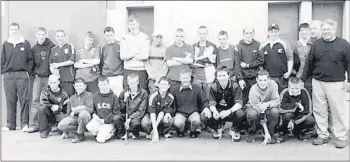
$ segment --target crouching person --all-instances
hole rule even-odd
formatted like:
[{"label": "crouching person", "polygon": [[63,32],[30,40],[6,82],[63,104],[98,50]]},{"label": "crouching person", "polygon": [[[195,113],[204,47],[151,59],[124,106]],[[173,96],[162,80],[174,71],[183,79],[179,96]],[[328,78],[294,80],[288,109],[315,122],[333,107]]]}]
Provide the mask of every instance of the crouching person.
[{"label": "crouching person", "polygon": [[208,107],[208,98],[205,92],[197,85],[191,84],[191,71],[186,70],[180,73],[180,78],[181,84],[177,86],[171,90],[171,94],[173,94],[175,99],[175,109],[174,125],[177,130],[177,137],[184,137],[185,125],[187,120],[190,124],[190,138],[197,138],[198,134],[197,134],[196,130],[199,126],[201,122],[200,117],[200,113],[206,112],[206,115],[211,116],[210,111]]},{"label": "crouching person", "polygon": [[212,111],[207,113],[212,113],[212,117],[208,118],[203,112],[201,118],[202,122],[208,126],[215,130],[213,134],[215,139],[221,139],[222,137],[223,127],[226,121],[232,123],[232,128],[230,128],[230,133],[232,140],[236,142],[240,140],[240,134],[238,129],[240,125],[245,117],[245,113],[242,109],[243,102],[243,98],[242,91],[239,85],[235,82],[229,79],[230,77],[227,66],[219,66],[216,71],[216,76],[217,80],[212,84],[210,88],[209,99],[210,111]]},{"label": "crouching person", "polygon": [[276,143],[278,136],[277,134],[274,134],[275,128],[278,122],[278,118],[279,114],[278,108],[280,101],[278,90],[278,86],[276,82],[270,79],[269,74],[266,70],[260,70],[257,75],[257,83],[252,86],[249,93],[249,99],[246,110],[247,117],[247,121],[249,126],[248,131],[247,142],[255,142],[256,125],[260,122],[264,129],[265,138],[263,144],[264,145],[268,143],[272,144]]},{"label": "crouching person", "polygon": [[119,97],[121,104],[122,119],[124,123],[125,131],[129,132],[120,138],[123,140],[130,136],[131,138],[135,139],[139,137],[139,133],[141,129],[141,120],[145,114],[147,107],[147,103],[148,96],[147,91],[141,88],[139,84],[139,77],[136,73],[132,73],[127,76],[127,81],[128,87],[122,91],[120,96]]},{"label": "crouching person", "polygon": [[72,143],[78,143],[84,141],[84,134],[86,131],[86,125],[89,121],[91,119],[91,115],[93,111],[93,97],[92,93],[86,91],[86,85],[83,79],[79,78],[77,79],[76,79],[74,83],[74,87],[76,92],[76,94],[72,96],[69,100],[68,104],[67,111],[68,116],[59,122],[58,127],[58,129],[64,132],[67,132],[67,134],[63,134],[61,138],[66,138],[68,133],[71,133],[75,135],[74,139],[72,139]]},{"label": "crouching person", "polygon": [[40,105],[38,114],[39,118],[39,125],[40,137],[42,138],[46,138],[51,130],[52,128],[54,131],[55,127],[54,127],[62,118],[62,116],[65,116],[67,112],[67,105],[69,98],[68,94],[60,87],[59,75],[51,74],[48,79],[48,85],[44,87],[41,93],[40,97],[40,101],[41,107]]},{"label": "crouching person", "polygon": [[93,94],[94,112],[92,120],[86,125],[86,129],[96,137],[96,141],[100,143],[104,143],[115,135],[116,131],[120,130],[122,126],[122,120],[120,110],[120,106],[118,97],[113,92],[110,88],[108,77],[104,76],[100,76],[98,79],[99,92]]},{"label": "crouching person", "polygon": [[[141,124],[143,128],[148,135],[145,137],[149,139],[152,138],[152,143],[158,143],[159,139],[159,135],[166,137],[164,138],[169,138],[172,136],[169,132],[172,126],[174,121],[172,116],[174,111],[174,104],[173,106],[174,96],[167,90],[170,88],[170,84],[166,77],[161,77],[158,82],[158,91],[153,92],[150,96],[149,98],[149,102],[148,113],[146,113],[141,122]],[[151,132],[152,128],[153,130],[151,134]]]},{"label": "crouching person", "polygon": [[279,130],[282,138],[281,139],[282,143],[288,139],[289,130],[292,130],[292,133],[300,140],[307,140],[308,134],[313,135],[309,133],[315,132],[314,125],[315,127],[315,120],[312,114],[312,103],[310,95],[306,89],[302,88],[302,84],[300,79],[292,76],[289,80],[288,88],[284,89],[281,93],[281,105],[280,107],[281,119]]}]

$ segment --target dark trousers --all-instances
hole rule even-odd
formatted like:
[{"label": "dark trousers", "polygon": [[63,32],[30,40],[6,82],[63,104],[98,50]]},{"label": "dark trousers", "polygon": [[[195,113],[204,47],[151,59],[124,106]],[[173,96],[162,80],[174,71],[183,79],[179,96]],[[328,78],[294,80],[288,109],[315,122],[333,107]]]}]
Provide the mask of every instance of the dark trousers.
[{"label": "dark trousers", "polygon": [[61,81],[60,86],[61,84],[62,89],[65,90],[65,91],[68,95],[70,97],[75,94],[75,90],[73,84],[74,86],[74,82],[72,81]]},{"label": "dark trousers", "polygon": [[207,118],[204,113],[201,116],[201,121],[207,126],[215,130],[216,130],[222,127],[225,122],[231,122],[233,123],[232,126],[234,130],[238,130],[238,129],[242,123],[245,118],[246,114],[245,114],[244,110],[240,109],[236,111],[235,112],[230,114],[230,115],[223,119],[220,118],[217,120],[214,119],[213,116],[211,118]]},{"label": "dark trousers", "polygon": [[[131,119],[129,126],[129,128],[128,132],[132,132],[135,136],[138,136],[141,129],[141,118],[133,118],[135,119]],[[119,115],[121,116],[121,119],[122,123],[123,123],[121,128],[122,132],[125,132],[125,129],[124,124],[126,120],[126,115],[124,114]]]},{"label": "dark trousers", "polygon": [[271,79],[275,81],[278,85],[278,91],[279,93],[284,89],[288,87],[288,79],[286,79],[282,76],[277,76],[279,77],[270,77]]},{"label": "dark trousers", "polygon": [[97,79],[91,82],[86,82],[87,88],[86,86],[86,91],[93,93],[98,92],[99,91],[98,84],[98,80]]},{"label": "dark trousers", "polygon": [[25,127],[24,126],[29,124],[29,76],[27,72],[23,71],[18,71],[20,72],[8,72],[4,73],[3,78],[3,82],[6,100],[7,112],[7,127],[11,130],[15,130],[16,128],[16,124],[17,104],[17,100],[19,100],[21,108],[20,117],[21,115],[21,127]]},{"label": "dark trousers", "polygon": [[244,78],[245,84],[246,82],[246,87],[242,90],[243,94],[243,102],[246,104],[247,103],[249,99],[248,100],[249,94],[249,92],[252,86],[257,83],[256,80],[256,78]]},{"label": "dark trousers", "polygon": [[51,110],[52,109],[47,107],[41,106],[42,107],[38,108],[39,124],[39,130],[40,132],[45,131],[50,131],[50,127],[52,124],[56,124],[65,117],[68,115],[66,114],[56,114]]},{"label": "dark trousers", "polygon": [[[308,116],[304,121],[299,124],[295,125],[294,128],[293,134],[295,135],[299,135],[302,130],[309,129],[313,128],[315,126],[316,122],[313,116]],[[290,120],[294,118],[297,114],[291,113],[286,113],[281,115],[282,119],[282,124],[279,128],[279,131],[285,134],[288,134],[289,130],[288,129],[288,124]]]},{"label": "dark trousers", "polygon": [[[262,114],[258,113],[258,111],[251,107],[247,107],[246,110],[247,119],[248,125],[248,133],[251,134],[255,134],[256,132],[256,128],[260,122],[260,118]],[[277,108],[271,108],[265,111],[267,122],[267,127],[270,134],[270,135],[274,134],[275,130],[275,128],[278,122],[279,112]]]},{"label": "dark trousers", "polygon": [[40,98],[41,92],[44,86],[46,86],[48,83],[48,77],[42,77],[36,76],[34,80],[32,94],[32,102],[30,110],[29,121],[29,126],[31,127],[38,128],[39,126],[39,113],[38,115],[41,104],[40,103]]},{"label": "dark trousers", "polygon": [[147,70],[132,70],[124,69],[123,74],[123,84],[124,88],[127,87],[128,87],[127,80],[127,76],[132,73],[134,73],[139,76],[139,84],[142,89],[143,87],[143,89],[148,91],[147,81],[148,79],[148,75],[146,71]]},{"label": "dark trousers", "polygon": [[[150,116],[150,114],[148,113],[142,118],[141,123],[142,127],[145,132],[145,133],[150,134],[153,128],[152,126],[152,122]],[[174,120],[172,117],[167,124],[166,122],[165,124],[164,120],[161,121],[158,126],[158,129],[157,129],[160,134],[165,134],[169,132],[173,125]]]}]

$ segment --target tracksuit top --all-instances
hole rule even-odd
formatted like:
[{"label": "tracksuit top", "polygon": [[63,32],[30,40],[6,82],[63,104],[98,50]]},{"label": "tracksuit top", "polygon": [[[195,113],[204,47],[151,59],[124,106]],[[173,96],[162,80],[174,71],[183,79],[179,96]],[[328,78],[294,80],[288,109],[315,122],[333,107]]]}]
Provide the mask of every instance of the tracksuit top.
[{"label": "tracksuit top", "polygon": [[[140,87],[138,87],[137,95],[133,96],[129,92],[129,96],[125,96],[125,94],[128,90],[130,92],[130,88],[128,87],[122,91],[120,97],[119,95],[121,106],[121,110],[122,114],[128,114],[128,118],[134,119],[137,118],[141,118],[144,116],[147,109],[148,103],[148,92]],[[126,102],[124,102],[124,98],[127,97]]]},{"label": "tracksuit top", "polygon": [[[244,79],[247,78],[255,78],[257,75],[260,66],[263,66],[264,62],[264,56],[263,54],[259,52],[260,42],[257,41],[253,39],[251,43],[249,44],[246,43],[245,40],[241,40],[237,46],[238,51],[237,54],[236,60],[237,70],[237,74],[236,76],[238,80]],[[249,64],[249,68],[241,68],[240,64],[241,62],[245,62],[245,63]]]},{"label": "tracksuit top", "polygon": [[56,92],[52,92],[52,91],[49,85],[46,85],[43,89],[40,96],[40,104],[45,107],[50,108],[53,106],[51,105],[57,105],[59,106],[59,110],[53,113],[67,113],[67,107],[69,99],[69,97],[67,93],[61,88],[60,87],[60,91]]},{"label": "tracksuit top", "polygon": [[249,92],[249,102],[254,109],[258,110],[259,113],[262,113],[260,108],[260,104],[262,103],[271,101],[275,102],[280,103],[280,97],[278,91],[278,87],[277,83],[273,80],[269,80],[268,84],[266,89],[261,89],[258,85],[257,83],[252,86]]},{"label": "tracksuit top", "polygon": [[46,39],[43,44],[41,44],[37,43],[37,44],[33,46],[32,50],[34,57],[34,72],[37,76],[42,77],[47,77],[51,74],[49,64],[50,53],[51,49],[55,46],[48,37]]},{"label": "tracksuit top", "polygon": [[101,57],[100,66],[102,74],[103,75],[110,77],[114,76],[123,75],[124,62],[120,57],[120,47],[119,42],[116,41],[116,42],[110,44],[106,44],[100,47],[100,59]]},{"label": "tracksuit top", "polygon": [[[70,60],[75,62],[76,59],[75,50],[72,44],[65,43],[62,47],[60,47],[57,45],[51,49],[49,63],[57,63],[64,62]],[[64,66],[59,68],[60,80],[61,81],[69,82],[73,82],[75,79],[75,74],[74,65],[69,65],[71,66]]]},{"label": "tracksuit top", "polygon": [[336,37],[336,39],[332,41],[326,41],[322,38],[315,41],[311,48],[310,53],[308,57],[305,65],[303,74],[301,79],[305,82],[309,77],[311,77],[317,80],[325,82],[340,82],[345,80],[345,72],[347,72],[348,78],[348,83],[350,80],[350,68],[349,64],[350,52],[350,46],[349,42],[342,38]]},{"label": "tracksuit top", "polygon": [[[85,82],[92,82],[96,80],[100,75],[100,71],[97,64],[97,66],[90,67],[86,68],[76,68],[76,78],[80,78],[84,79]],[[99,52],[97,48],[93,48],[93,47],[89,49],[87,49],[83,48],[77,51],[76,56],[76,62],[79,62],[79,60],[84,59],[100,59]]]},{"label": "tracksuit top", "polygon": [[163,99],[161,95],[157,90],[156,92],[152,93],[149,98],[148,113],[153,113],[158,114],[161,112],[165,113],[163,114],[169,113],[172,115],[174,115],[175,111],[174,104],[174,96],[170,93],[168,91]]},{"label": "tracksuit top", "polygon": [[[281,104],[279,110],[280,113],[293,113],[295,114],[293,118],[296,124],[300,124],[302,122],[308,117],[312,115],[312,107],[311,102],[312,104],[311,98],[307,90],[303,88],[302,90],[301,88],[301,94],[296,96],[293,96],[289,94],[288,89],[287,87],[286,89],[282,90],[281,95]],[[299,113],[297,102],[302,103],[300,104],[304,107],[304,111],[300,112]]]},{"label": "tracksuit top", "polygon": [[[133,70],[145,70],[145,67],[144,62],[148,59],[150,51],[150,40],[147,34],[144,33],[140,31],[137,35],[135,35],[130,32],[121,38],[121,49],[120,56],[123,61],[124,59],[124,69]],[[135,53],[139,53],[138,55],[144,59],[142,60],[136,60],[134,57],[130,59],[126,59],[126,57],[127,57],[134,54]]]},{"label": "tracksuit top", "polygon": [[260,46],[260,51],[259,51],[261,55],[264,55],[264,61],[263,68],[267,70],[270,74],[271,77],[279,77],[284,75],[288,70],[287,61],[289,60],[293,60],[293,54],[292,50],[287,42],[283,40],[279,39],[275,41],[271,49],[270,41],[263,42]]},{"label": "tracksuit top", "polygon": [[68,109],[67,113],[70,114],[72,112],[72,108],[74,108],[78,106],[84,105],[86,107],[85,111],[86,110],[91,114],[92,114],[94,110],[93,105],[93,94],[85,90],[84,92],[78,95],[79,94],[76,94],[70,97],[68,104]]},{"label": "tracksuit top", "polygon": [[216,107],[218,111],[227,110],[233,107],[236,103],[241,103],[243,106],[243,94],[241,89],[237,83],[229,79],[228,84],[225,89],[221,87],[220,83],[217,81],[214,82],[214,84],[212,84],[210,88],[209,101],[209,106],[214,106]]},{"label": "tracksuit top", "polygon": [[176,110],[175,112],[182,114],[188,117],[189,116],[194,112],[201,112],[204,108],[208,108],[209,102],[208,97],[204,91],[197,85],[192,84],[190,87],[185,88],[180,85],[179,85],[172,89],[170,93],[174,95],[175,100],[175,106]]},{"label": "tracksuit top", "polygon": [[110,89],[110,92],[106,94],[102,94],[99,92],[94,93],[93,96],[94,113],[100,118],[104,119],[104,123],[106,124],[110,124],[112,121],[112,119],[113,115],[117,115],[120,114],[120,105],[118,97]]},{"label": "tracksuit top", "polygon": [[[207,64],[215,64],[216,60],[217,50],[216,45],[209,41],[206,41],[206,45],[201,47],[199,42],[196,43],[192,46],[194,50],[194,63],[197,63],[204,66],[207,66]],[[202,81],[207,81],[206,74],[204,68],[205,67],[192,66],[192,77],[196,79],[198,79]],[[197,60],[198,57],[205,56],[203,55],[208,56],[204,59]]]},{"label": "tracksuit top", "polygon": [[17,42],[13,41],[15,40],[9,39],[3,43],[3,45],[1,57],[1,74],[8,72],[25,71],[29,73],[29,74],[33,74],[33,54],[31,48],[30,43],[21,36],[19,40]]},{"label": "tracksuit top", "polygon": [[159,77],[166,76],[168,72],[168,67],[165,58],[166,47],[163,45],[159,46],[159,47],[153,44],[151,47],[150,55],[148,60],[146,61],[145,62],[145,68],[147,72],[149,79],[151,79],[155,80],[156,77]]},{"label": "tracksuit top", "polygon": [[235,68],[235,56],[236,50],[235,52],[236,47],[232,45],[229,45],[228,49],[223,49],[220,47],[217,48],[216,66],[226,66],[229,70],[230,76],[236,75],[234,74]]}]

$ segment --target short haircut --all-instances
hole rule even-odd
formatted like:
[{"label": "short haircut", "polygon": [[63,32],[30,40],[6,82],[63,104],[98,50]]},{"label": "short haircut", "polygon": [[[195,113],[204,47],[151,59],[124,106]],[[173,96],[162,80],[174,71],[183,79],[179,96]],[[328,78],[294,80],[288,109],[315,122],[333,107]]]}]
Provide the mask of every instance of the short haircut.
[{"label": "short haircut", "polygon": [[104,34],[107,32],[113,32],[114,34],[114,29],[111,27],[106,27],[104,30]]},{"label": "short haircut", "polygon": [[228,72],[226,73],[229,74],[229,71],[227,67],[228,66],[220,65],[216,68],[216,71],[215,73],[217,76],[217,72],[222,71]]},{"label": "short haircut", "polygon": [[265,75],[269,76],[270,75],[268,71],[264,69],[260,69],[257,74],[257,78],[259,76],[264,76]]},{"label": "short haircut", "polygon": [[109,83],[108,77],[104,75],[100,75],[98,79],[98,82],[102,82],[107,81]]},{"label": "short haircut", "polygon": [[57,78],[58,82],[60,80],[60,76],[56,74],[50,74],[48,79],[50,80],[50,78],[55,78],[53,77]]},{"label": "short haircut", "polygon": [[192,71],[190,70],[186,70],[188,69],[184,70],[180,72],[180,77],[181,75],[190,74],[188,75],[192,76]]},{"label": "short haircut", "polygon": [[138,17],[134,15],[130,15],[128,18],[128,21],[131,22],[135,21],[139,22],[139,21]]},{"label": "short haircut", "polygon": [[175,30],[177,31],[175,32],[183,32],[185,31],[181,28],[179,28]]},{"label": "short haircut", "polygon": [[319,20],[312,20],[309,26],[317,25],[321,26],[322,24],[323,23]]},{"label": "short haircut", "polygon": [[66,34],[64,30],[58,29],[60,30],[56,30],[56,33],[62,32],[65,36]]},{"label": "short haircut", "polygon": [[291,77],[288,82],[290,84],[300,84],[301,82],[301,80],[299,78],[295,77]]},{"label": "short haircut", "polygon": [[17,26],[19,30],[20,28],[19,24],[14,22],[15,23],[11,23],[10,26]]},{"label": "short haircut", "polygon": [[47,33],[47,30],[43,27],[38,27],[37,30],[38,33],[39,31]]},{"label": "short haircut", "polygon": [[337,22],[335,20],[331,19],[327,19],[323,21],[321,27],[325,24],[329,24],[330,25],[335,29],[337,28]]},{"label": "short haircut", "polygon": [[161,81],[165,81],[169,83],[170,83],[168,78],[165,76],[162,77],[161,76],[158,82],[159,84]]},{"label": "short haircut", "polygon": [[298,31],[299,31],[303,28],[307,28],[308,29],[309,28],[309,24],[307,23],[303,23],[299,25],[299,27]]},{"label": "short haircut", "polygon": [[200,29],[204,29],[208,30],[206,26],[201,26],[197,29],[199,30]]},{"label": "short haircut", "polygon": [[131,79],[137,79],[139,82],[139,77],[136,73],[132,73],[127,76],[127,81],[129,81]]},{"label": "short haircut", "polygon": [[78,79],[75,79],[74,84],[80,83],[84,83],[85,85],[85,83],[84,79],[80,78],[76,78]]},{"label": "short haircut", "polygon": [[223,31],[220,31],[218,35],[220,36],[221,35],[227,36],[228,38],[228,33],[226,31],[222,30]]},{"label": "short haircut", "polygon": [[90,38],[95,39],[95,36],[93,32],[89,31],[86,33],[86,37]]},{"label": "short haircut", "polygon": [[244,29],[243,27],[243,32],[244,34],[245,30],[250,29],[252,29],[253,34],[255,31],[255,29],[251,27],[245,27]]}]

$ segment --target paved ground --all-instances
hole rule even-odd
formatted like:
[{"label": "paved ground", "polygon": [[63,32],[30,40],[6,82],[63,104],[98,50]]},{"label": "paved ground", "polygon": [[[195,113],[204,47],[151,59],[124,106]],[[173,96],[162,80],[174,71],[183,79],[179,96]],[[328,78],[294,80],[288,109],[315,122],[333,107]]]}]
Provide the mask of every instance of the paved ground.
[{"label": "paved ground", "polygon": [[209,135],[205,135],[197,139],[191,139],[187,137],[180,139],[179,138],[163,139],[156,145],[152,145],[149,140],[141,139],[131,141],[127,146],[120,140],[114,139],[104,144],[99,144],[94,141],[93,137],[88,137],[87,141],[75,145],[68,140],[61,140],[58,135],[52,136],[46,139],[40,139],[39,134],[27,134],[19,131],[13,132],[2,132],[2,160],[344,160],[349,161],[349,147],[342,149],[338,149],[334,148],[333,144],[329,144],[321,146],[315,146],[311,145],[310,141],[303,142],[296,140],[292,140],[282,144],[269,145],[265,146],[259,146],[262,141],[260,138],[254,143],[245,143],[245,137],[242,137],[242,141],[237,143],[232,142],[227,136],[218,141],[213,139]]}]

